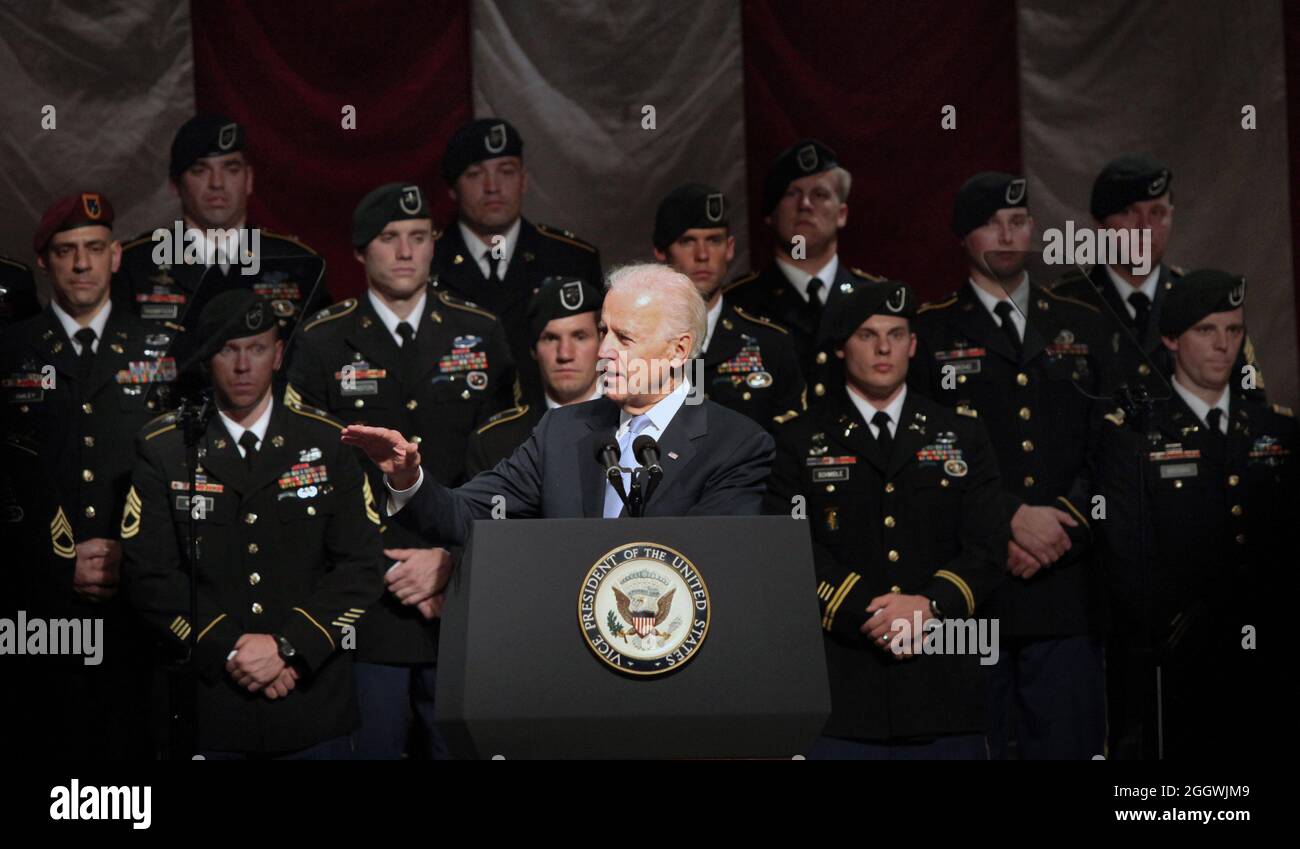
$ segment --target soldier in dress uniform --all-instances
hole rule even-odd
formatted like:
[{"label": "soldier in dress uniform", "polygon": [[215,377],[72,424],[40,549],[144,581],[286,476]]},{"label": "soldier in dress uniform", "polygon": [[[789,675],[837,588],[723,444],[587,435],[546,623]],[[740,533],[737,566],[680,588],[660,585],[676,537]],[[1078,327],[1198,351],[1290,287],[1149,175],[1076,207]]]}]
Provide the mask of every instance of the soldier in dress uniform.
[{"label": "soldier in dress uniform", "polygon": [[[308,319],[299,337],[299,350],[290,368],[288,399],[315,405],[348,422],[395,428],[420,443],[430,473],[450,486],[465,478],[466,446],[474,429],[513,402],[515,378],[508,345],[501,324],[490,314],[440,288],[429,286],[429,264],[435,244],[427,196],[414,182],[384,184],[365,195],[354,212],[352,238],[356,257],[365,267],[369,286],[364,296],[344,301]],[[386,593],[358,631],[356,672],[362,719],[357,739],[360,758],[396,759],[406,752],[430,758],[444,757],[445,747],[432,722],[437,653],[435,583],[450,563],[450,551],[394,525],[384,532],[384,555],[394,566],[385,576]],[[412,713],[419,718],[420,744],[411,747]],[[368,463],[372,486],[383,485],[377,471]]]},{"label": "soldier in dress uniform", "polygon": [[549,276],[576,276],[599,290],[603,285],[598,250],[569,231],[530,222],[522,216],[522,203],[528,180],[523,158],[523,140],[513,126],[499,118],[484,118],[464,124],[452,136],[444,154],[441,171],[457,207],[457,218],[439,237],[432,263],[440,285],[461,298],[478,304],[501,319],[511,345],[512,355],[519,368],[524,397],[536,397],[540,391],[540,379],[529,355],[527,306],[543,279]]},{"label": "soldier in dress uniform", "polygon": [[1274,708],[1273,673],[1257,654],[1284,621],[1279,603],[1288,597],[1284,573],[1294,560],[1292,532],[1300,515],[1295,503],[1297,426],[1290,409],[1268,405],[1238,388],[1235,367],[1245,332],[1245,279],[1219,270],[1190,271],[1167,295],[1158,330],[1174,364],[1173,397],[1157,402],[1146,420],[1135,420],[1134,412],[1118,408],[1106,415],[1099,483],[1108,509],[1101,528],[1117,640],[1107,660],[1113,694],[1110,724],[1115,756],[1189,760],[1226,759],[1264,750],[1284,719]]},{"label": "soldier in dress uniform", "polygon": [[723,289],[727,299],[752,315],[764,316],[789,331],[809,389],[808,403],[814,403],[829,391],[826,376],[829,365],[819,331],[825,306],[852,289],[855,281],[882,279],[847,265],[838,254],[838,234],[847,221],[851,174],[839,164],[835,151],[815,139],[803,139],[781,153],[768,171],[763,185],[763,215],[774,236],[773,260],[766,268],[733,281]]},{"label": "soldier in dress uniform", "polygon": [[148,754],[148,733],[143,721],[150,673],[145,635],[117,595],[122,557],[117,528],[129,482],[134,434],[161,411],[167,393],[152,391],[173,381],[176,369],[165,353],[173,337],[169,329],[151,327],[111,301],[110,284],[122,251],[112,232],[114,210],[107,196],[87,190],[63,197],[45,210],[32,241],[39,268],[49,277],[53,298],[41,313],[6,329],[0,349],[0,374],[3,378],[2,430],[33,444],[46,468],[41,481],[22,480],[21,487],[40,488],[48,474],[60,509],[46,524],[51,543],[62,565],[57,582],[43,582],[43,602],[66,616],[104,618],[106,650],[102,665],[69,664],[56,680],[67,733],[56,738],[55,751],[64,756],[118,758]]},{"label": "soldier in dress uniform", "polygon": [[602,292],[579,278],[553,277],[545,279],[529,305],[529,336],[535,340],[531,353],[539,368],[543,399],[520,404],[493,415],[470,438],[466,477],[472,477],[511,455],[526,439],[547,410],[600,398],[601,389],[598,377],[598,324],[603,297]]},{"label": "soldier in dress uniform", "polygon": [[1007,758],[1009,734],[1014,724],[1018,756],[1027,759],[1088,759],[1105,751],[1105,713],[1102,633],[1096,604],[1100,589],[1094,566],[1091,513],[1094,490],[1090,462],[1099,438],[1100,412],[1091,399],[1100,394],[1104,368],[1099,354],[1106,337],[1097,309],[1031,282],[1025,265],[1034,230],[1025,177],[987,171],[973,176],[957,191],[952,225],[965,253],[969,278],[950,298],[921,306],[916,326],[918,346],[911,374],[912,387],[944,405],[977,414],[988,429],[1002,478],[1004,514],[1012,535],[1003,563],[1010,576],[989,599],[981,614],[999,619],[1002,641],[998,663],[989,667],[989,746],[994,759]]},{"label": "soldier in dress uniform", "polygon": [[[1085,273],[1078,269],[1069,270],[1054,287],[1060,294],[1095,305],[1109,318],[1117,317],[1123,326],[1113,329],[1109,342],[1116,381],[1142,387],[1156,398],[1169,393],[1164,381],[1152,373],[1152,363],[1166,379],[1172,374],[1172,360],[1160,340],[1159,321],[1167,294],[1185,274],[1181,268],[1164,262],[1172,234],[1174,211],[1171,169],[1163,162],[1145,153],[1120,156],[1107,164],[1094,180],[1089,207],[1096,227],[1126,231],[1131,228],[1151,231],[1150,269],[1143,275],[1133,265],[1099,263]],[[1235,372],[1239,387],[1246,378],[1242,367],[1249,365],[1254,369],[1245,387],[1264,401],[1264,379],[1256,361],[1252,341],[1245,340]]]},{"label": "soldier in dress uniform", "polygon": [[981,423],[972,414],[951,410],[906,388],[906,375],[916,342],[910,326],[916,309],[912,291],[902,283],[867,281],[827,307],[827,337],[843,376],[819,406],[780,427],[766,507],[773,515],[802,508],[812,538],[832,699],[832,714],[811,755],[819,757],[886,759],[985,758],[982,660],[974,654],[917,650],[918,630],[967,623],[999,580],[1007,539],[994,451]]},{"label": "soldier in dress uniform", "polygon": [[[160,263],[154,257],[159,245],[153,229],[124,244],[121,265],[114,284],[114,299],[142,318],[157,325],[176,324],[182,326],[197,319],[205,303],[219,293],[233,289],[249,289],[269,299],[286,342],[298,320],[330,304],[326,283],[283,267],[263,268],[256,274],[244,274],[240,264],[248,265],[234,242],[207,239],[206,234],[214,230],[249,232],[248,199],[253,190],[254,168],[244,126],[221,116],[197,115],[181,126],[171,145],[169,181],[181,204],[181,220],[160,227],[174,243],[178,223],[182,231],[196,230],[203,234],[202,247],[191,260],[177,265],[166,255]],[[259,229],[259,265],[273,258],[314,258],[317,253],[298,239]],[[314,263],[303,263],[304,269],[316,267]]]},{"label": "soldier in dress uniform", "polygon": [[703,352],[703,390],[705,397],[747,415],[768,429],[806,409],[803,375],[788,331],[774,322],[739,308],[721,293],[730,262],[734,259],[734,238],[729,231],[729,205],[722,191],[702,184],[692,183],[677,187],[659,203],[653,235],[655,257],[690,277],[705,301],[709,316]]},{"label": "soldier in dress uniform", "polygon": [[40,312],[40,305],[31,271],[27,265],[11,258],[0,256],[0,331],[15,323],[31,317]]},{"label": "soldier in dress uniform", "polygon": [[[188,650],[196,687],[198,752],[211,759],[262,758],[329,759],[350,757],[357,714],[350,650],[356,645],[356,628],[381,593],[383,563],[374,493],[353,452],[338,443],[342,423],[319,409],[273,399],[272,376],[284,357],[277,318],[268,300],[247,289],[219,294],[206,305],[196,328],[205,342],[190,365],[210,376],[217,413],[200,425],[191,468],[184,424],[174,412],[149,422],[139,434],[136,465],[121,524],[128,592],[134,608],[179,651]],[[190,559],[190,533],[197,534],[198,564]]]}]

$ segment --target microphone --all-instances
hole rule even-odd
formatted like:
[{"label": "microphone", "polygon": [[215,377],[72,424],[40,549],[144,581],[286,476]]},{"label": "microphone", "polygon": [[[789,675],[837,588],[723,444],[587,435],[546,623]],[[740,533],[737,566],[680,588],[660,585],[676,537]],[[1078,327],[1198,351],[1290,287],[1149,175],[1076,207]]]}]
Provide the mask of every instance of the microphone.
[{"label": "microphone", "polygon": [[633,452],[634,456],[644,469],[640,470],[649,480],[644,484],[641,502],[642,511],[663,477],[663,469],[659,462],[659,450],[656,440],[651,436],[643,434],[635,438],[633,445]]},{"label": "microphone", "polygon": [[616,442],[611,438],[607,437],[596,444],[595,459],[605,470],[606,478],[616,491],[624,505],[628,506],[628,497],[624,486],[619,462],[621,453]]}]

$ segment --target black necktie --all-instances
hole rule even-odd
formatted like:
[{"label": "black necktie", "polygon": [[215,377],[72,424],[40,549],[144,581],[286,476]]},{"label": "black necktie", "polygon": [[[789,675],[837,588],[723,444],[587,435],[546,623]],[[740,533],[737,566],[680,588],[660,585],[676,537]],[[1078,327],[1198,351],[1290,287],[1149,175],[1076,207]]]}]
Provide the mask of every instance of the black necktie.
[{"label": "black necktie", "polygon": [[816,327],[820,319],[822,308],[822,304],[818,296],[818,294],[825,284],[817,277],[812,277],[809,281],[807,288],[808,300],[805,309],[812,325]]},{"label": "black necktie", "polygon": [[1021,354],[1021,337],[1012,318],[1014,307],[1010,300],[1002,300],[995,305],[994,312],[998,316],[1002,330],[1009,340],[1017,357]]},{"label": "black necktie", "polygon": [[1217,407],[1210,410],[1207,416],[1207,423],[1212,434],[1220,437],[1224,435],[1223,426],[1224,411]]},{"label": "black necktie", "polygon": [[74,336],[80,346],[80,352],[77,359],[77,363],[80,374],[84,377],[89,372],[95,356],[94,345],[96,334],[92,328],[86,327],[77,331]]},{"label": "black necktie", "polygon": [[1139,291],[1130,294],[1127,300],[1134,309],[1135,313],[1133,323],[1136,334],[1139,339],[1145,337],[1148,323],[1151,301],[1144,293]]},{"label": "black necktie", "polygon": [[882,459],[888,460],[892,453],[893,438],[890,432],[889,425],[891,418],[887,412],[877,411],[872,418],[872,424],[877,427],[876,440]]},{"label": "black necktie", "polygon": [[251,430],[246,430],[241,436],[239,440],[239,444],[244,450],[244,459],[246,467],[251,468],[253,464],[257,453],[258,437]]},{"label": "black necktie", "polygon": [[487,279],[489,283],[499,284],[501,281],[498,271],[499,262],[492,254],[492,248],[484,252],[483,258],[488,262],[489,272]]}]

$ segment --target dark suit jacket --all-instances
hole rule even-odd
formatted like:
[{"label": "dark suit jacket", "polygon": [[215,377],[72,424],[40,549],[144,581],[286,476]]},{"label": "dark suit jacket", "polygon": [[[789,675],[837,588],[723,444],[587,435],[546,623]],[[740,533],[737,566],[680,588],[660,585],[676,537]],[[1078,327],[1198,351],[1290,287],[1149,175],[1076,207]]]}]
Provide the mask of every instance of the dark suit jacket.
[{"label": "dark suit jacket", "polygon": [[[419,491],[395,519],[427,537],[458,545],[466,540],[473,520],[491,518],[494,495],[504,495],[507,516],[514,518],[595,518],[602,517],[606,483],[603,470],[594,457],[599,440],[612,437],[619,423],[619,408],[606,397],[548,411],[527,440],[509,458],[454,490],[438,484],[427,473]],[[659,441],[664,477],[646,507],[646,516],[721,515],[759,515],[767,477],[774,454],[774,439],[750,419],[707,400],[698,405],[683,404]]]}]

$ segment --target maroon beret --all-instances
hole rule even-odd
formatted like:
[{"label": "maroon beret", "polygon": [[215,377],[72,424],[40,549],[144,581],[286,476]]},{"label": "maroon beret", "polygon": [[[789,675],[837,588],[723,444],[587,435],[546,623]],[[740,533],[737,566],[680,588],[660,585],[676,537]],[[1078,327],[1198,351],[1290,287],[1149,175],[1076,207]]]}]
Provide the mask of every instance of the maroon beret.
[{"label": "maroon beret", "polygon": [[97,192],[80,192],[63,197],[47,208],[40,221],[33,237],[33,251],[39,255],[43,253],[53,235],[59,232],[85,226],[104,226],[111,229],[114,218],[113,208],[107,197]]}]

